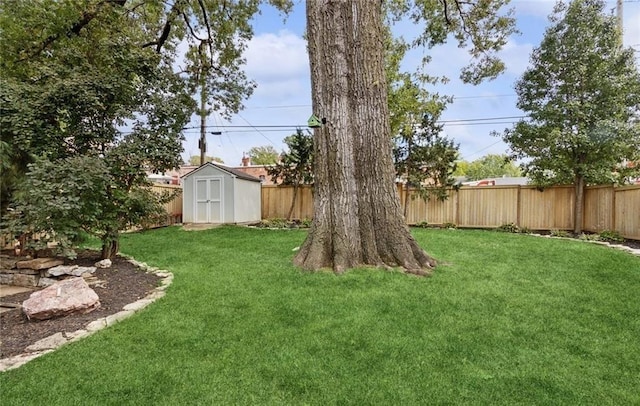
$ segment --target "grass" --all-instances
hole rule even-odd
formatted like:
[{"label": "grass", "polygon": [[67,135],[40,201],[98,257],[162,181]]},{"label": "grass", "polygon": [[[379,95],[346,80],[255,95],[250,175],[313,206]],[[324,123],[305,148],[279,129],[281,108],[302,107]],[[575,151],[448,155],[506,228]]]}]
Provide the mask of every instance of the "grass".
[{"label": "grass", "polygon": [[292,249],[302,243],[306,232],[297,230],[277,231],[227,227],[189,233],[174,227],[124,236],[122,250],[140,260],[173,272],[176,276],[167,296],[130,319],[0,376],[0,394],[3,405],[173,405],[182,404],[225,405],[282,404],[290,405],[533,404],[640,404],[638,381],[640,374],[640,258],[594,244],[483,231],[416,229],[413,234],[429,253],[449,264],[439,267],[432,278],[418,278],[395,272],[356,270],[343,275],[301,272],[291,266]]}]

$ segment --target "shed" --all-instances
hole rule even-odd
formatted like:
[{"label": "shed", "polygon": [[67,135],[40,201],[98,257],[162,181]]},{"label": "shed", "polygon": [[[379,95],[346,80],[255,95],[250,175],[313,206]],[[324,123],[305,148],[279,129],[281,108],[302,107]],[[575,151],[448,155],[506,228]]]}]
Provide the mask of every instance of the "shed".
[{"label": "shed", "polygon": [[238,170],[214,163],[208,162],[182,177],[183,189],[183,223],[247,223],[261,220],[261,180]]}]

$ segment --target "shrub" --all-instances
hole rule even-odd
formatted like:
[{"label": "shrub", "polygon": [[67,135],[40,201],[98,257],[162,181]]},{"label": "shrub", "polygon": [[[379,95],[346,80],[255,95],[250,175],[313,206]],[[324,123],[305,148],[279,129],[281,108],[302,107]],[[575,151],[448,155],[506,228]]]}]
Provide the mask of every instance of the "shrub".
[{"label": "shrub", "polygon": [[456,229],[457,227],[458,226],[454,223],[450,222],[443,223],[441,227],[445,229]]},{"label": "shrub", "polygon": [[570,237],[570,235],[567,231],[563,230],[553,229],[555,230],[550,230],[550,235],[554,237],[562,237],[567,238],[565,237]]},{"label": "shrub", "polygon": [[620,233],[614,230],[603,230],[603,231],[599,233],[599,236],[600,240],[610,242],[623,242],[624,240]]},{"label": "shrub", "polygon": [[583,233],[578,237],[580,240],[589,241],[598,241],[600,240],[600,236],[597,234],[591,234]]},{"label": "shrub", "polygon": [[423,228],[427,228],[429,225],[427,221],[422,221],[420,222],[416,224],[415,223],[415,227]]},{"label": "shrub", "polygon": [[512,223],[508,223],[500,226],[496,228],[496,231],[500,232],[517,233],[519,232],[519,228],[516,224]]}]

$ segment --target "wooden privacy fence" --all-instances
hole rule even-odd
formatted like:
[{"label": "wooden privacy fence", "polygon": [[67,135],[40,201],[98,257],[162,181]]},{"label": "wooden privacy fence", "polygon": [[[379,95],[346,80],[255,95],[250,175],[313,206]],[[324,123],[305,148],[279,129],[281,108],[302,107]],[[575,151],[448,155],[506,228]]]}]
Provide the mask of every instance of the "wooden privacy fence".
[{"label": "wooden privacy fence", "polygon": [[[277,218],[286,218],[291,206],[294,188],[289,186],[263,185],[261,190],[262,202],[262,208],[261,215],[262,219]],[[313,188],[310,186],[299,186],[297,193],[296,201],[292,215],[292,219],[311,219],[313,216]]]},{"label": "wooden privacy fence", "polygon": [[[545,189],[541,191],[534,186],[507,186],[463,187],[457,191],[451,191],[449,199],[445,201],[431,200],[426,202],[410,193],[407,215],[407,224],[414,224],[425,222],[436,225],[452,223],[459,227],[476,228],[493,228],[512,223],[520,227],[535,230],[573,230],[575,190],[573,186],[558,186]],[[619,187],[607,186],[594,186],[586,188],[583,227],[584,231],[599,232],[605,230],[615,230],[626,238],[640,240],[640,185]],[[262,186],[262,218],[285,218],[291,203],[293,188],[282,186]],[[300,187],[292,218],[312,218],[313,213],[312,187]],[[402,186],[398,186],[402,205],[404,205],[404,194]]]},{"label": "wooden privacy fence", "polygon": [[182,191],[182,187],[178,185],[170,185],[154,184],[152,187],[153,192],[162,193],[168,192],[172,193],[177,191],[176,197],[164,205],[168,215],[167,219],[165,224],[158,224],[158,226],[171,225],[182,222],[183,206]]}]

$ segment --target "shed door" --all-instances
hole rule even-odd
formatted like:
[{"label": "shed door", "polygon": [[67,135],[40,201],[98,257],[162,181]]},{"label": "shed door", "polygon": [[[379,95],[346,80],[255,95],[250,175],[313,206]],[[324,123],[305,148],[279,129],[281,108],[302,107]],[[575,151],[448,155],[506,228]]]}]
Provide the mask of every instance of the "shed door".
[{"label": "shed door", "polygon": [[219,177],[215,178],[199,178],[195,179],[195,223],[218,223],[222,222],[222,178]]}]

